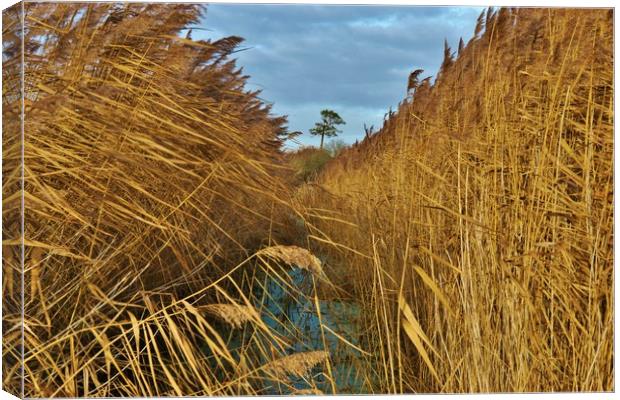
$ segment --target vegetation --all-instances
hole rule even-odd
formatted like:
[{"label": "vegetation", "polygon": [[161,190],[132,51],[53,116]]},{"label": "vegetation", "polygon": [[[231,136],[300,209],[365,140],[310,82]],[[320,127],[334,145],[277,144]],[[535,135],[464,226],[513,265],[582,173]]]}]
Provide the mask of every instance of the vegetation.
[{"label": "vegetation", "polygon": [[335,112],[331,110],[325,109],[321,111],[322,121],[315,123],[314,127],[309,130],[312,135],[321,135],[320,149],[323,149],[324,137],[332,137],[337,136],[337,133],[342,132],[335,126],[345,124],[345,121]]},{"label": "vegetation", "polygon": [[326,144],[325,149],[333,159],[334,158],[338,156],[343,151],[348,147],[346,143],[342,140],[338,139],[333,139]]},{"label": "vegetation", "polygon": [[[3,138],[3,388],[26,397],[75,397],[256,394],[267,391],[266,379],[287,391],[292,386],[264,366],[292,352],[289,345],[249,311],[257,306],[255,284],[289,267],[276,260],[258,255],[257,251],[272,244],[287,227],[271,216],[292,213],[284,184],[279,137],[286,119],[270,117],[269,109],[255,93],[244,90],[245,77],[228,57],[242,40],[233,36],[215,42],[190,40],[178,34],[199,19],[201,8],[186,4],[21,3],[3,13],[3,120],[5,131]],[[25,92],[23,211],[21,207],[20,90]],[[25,213],[24,256],[21,260],[21,211]],[[23,39],[25,87],[20,87],[20,62]],[[229,327],[225,315],[240,315]],[[20,25],[22,14],[27,24],[22,37]]]},{"label": "vegetation", "polygon": [[[198,21],[203,8],[188,4],[22,3],[3,12],[3,389],[26,397],[66,397],[297,394],[352,391],[337,385],[335,363],[357,364],[366,393],[562,391],[613,391],[613,27],[611,10],[490,8],[479,17],[474,37],[454,55],[446,43],[444,61],[434,84],[418,72],[407,82],[411,93],[376,134],[371,126],[362,142],[344,150],[338,143],[286,154],[280,149],[287,132],[285,117],[274,117],[258,93],[245,90],[246,79],[230,57],[242,40],[237,37],[201,42],[180,34]],[[317,317],[321,348],[305,346],[307,333],[264,306],[276,297],[268,288],[273,282],[292,303],[305,304]],[[361,305],[359,342],[333,332],[323,318],[325,298]],[[326,116],[314,129],[324,138],[342,119]],[[293,285],[288,274],[295,267],[303,274],[305,287]],[[336,337],[336,350],[327,345],[326,335]],[[355,350],[356,357],[343,356],[342,348]],[[25,113],[23,138],[20,116]]]},{"label": "vegetation", "polygon": [[341,140],[334,139],[326,143],[325,148],[303,147],[284,155],[293,171],[294,176],[290,183],[295,186],[305,182],[309,182],[314,181],[330,160],[338,156],[347,146],[345,142]]},{"label": "vegetation", "polygon": [[299,188],[299,201],[316,214],[316,248],[341,268],[341,275],[354,278],[352,291],[364,307],[365,349],[375,357],[369,367],[381,378],[374,390],[382,393],[427,392],[613,391],[613,95],[612,14],[611,10],[527,9],[503,8],[482,13],[474,36],[455,59],[446,45],[445,59],[435,85],[426,80],[417,85],[412,99],[404,102],[381,130],[330,163],[313,186]]}]

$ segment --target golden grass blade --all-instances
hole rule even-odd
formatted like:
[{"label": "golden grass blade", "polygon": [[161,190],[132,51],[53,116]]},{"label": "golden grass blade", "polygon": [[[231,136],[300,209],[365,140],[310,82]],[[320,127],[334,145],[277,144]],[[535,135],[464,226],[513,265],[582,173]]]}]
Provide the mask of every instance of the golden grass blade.
[{"label": "golden grass blade", "polygon": [[411,310],[402,297],[401,296],[399,303],[403,314],[402,327],[418,351],[420,355],[436,380],[439,381],[439,377],[422,343],[423,340],[431,350],[436,353],[431,343],[415,318]]},{"label": "golden grass blade", "polygon": [[452,312],[448,299],[446,298],[444,294],[432,278],[419,266],[414,266],[415,270],[422,279],[424,283],[428,286],[446,308],[447,312]]}]

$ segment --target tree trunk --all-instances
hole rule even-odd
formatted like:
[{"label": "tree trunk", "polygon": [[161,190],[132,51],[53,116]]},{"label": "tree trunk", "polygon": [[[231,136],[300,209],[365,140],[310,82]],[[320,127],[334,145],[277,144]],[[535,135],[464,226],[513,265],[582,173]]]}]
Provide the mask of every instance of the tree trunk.
[{"label": "tree trunk", "polygon": [[321,135],[320,149],[322,150],[323,148],[324,134]]}]

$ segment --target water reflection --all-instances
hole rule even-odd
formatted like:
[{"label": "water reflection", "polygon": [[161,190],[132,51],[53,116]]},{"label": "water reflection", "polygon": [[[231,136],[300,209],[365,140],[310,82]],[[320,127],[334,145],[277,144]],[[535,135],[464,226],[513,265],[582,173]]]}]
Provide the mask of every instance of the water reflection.
[{"label": "water reflection", "polygon": [[[362,366],[361,353],[343,340],[359,347],[360,319],[360,307],[357,303],[334,300],[318,300],[318,309],[313,293],[313,277],[309,272],[298,268],[293,268],[287,272],[288,276],[283,279],[268,278],[260,302],[257,306],[265,323],[273,330],[291,341],[291,347],[287,354],[326,349],[330,352],[331,374],[322,366],[318,366],[311,372],[318,389],[326,393],[365,393]],[[312,388],[303,378],[290,377],[294,387],[299,390]],[[273,384],[273,394],[287,394],[285,391]],[[330,382],[329,375],[334,378],[334,382]]]}]

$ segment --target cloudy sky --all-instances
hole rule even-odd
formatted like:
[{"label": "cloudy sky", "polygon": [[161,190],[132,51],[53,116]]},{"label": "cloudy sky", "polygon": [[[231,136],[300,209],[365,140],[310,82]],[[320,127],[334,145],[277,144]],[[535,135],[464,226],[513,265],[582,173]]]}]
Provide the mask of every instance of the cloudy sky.
[{"label": "cloudy sky", "polygon": [[346,122],[339,137],[349,144],[364,136],[363,123],[380,127],[385,113],[405,97],[408,75],[413,69],[422,68],[426,71],[422,76],[435,75],[443,57],[443,42],[446,37],[449,44],[455,50],[461,35],[466,42],[472,37],[476,19],[482,8],[469,7],[365,6],[309,5],[284,4],[278,5],[248,4],[210,4],[200,26],[209,30],[193,31],[193,39],[201,39],[207,37],[213,39],[234,35],[246,38],[242,46],[250,49],[235,54],[245,73],[251,76],[248,89],[262,89],[261,99],[274,103],[273,112],[279,115],[289,115],[289,130],[305,132],[299,139],[305,145],[318,145],[320,138],[309,135],[308,131],[320,117],[320,111],[325,108],[335,110]]}]

